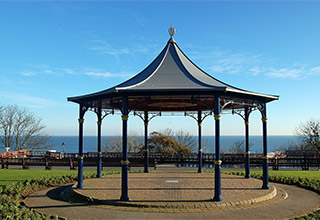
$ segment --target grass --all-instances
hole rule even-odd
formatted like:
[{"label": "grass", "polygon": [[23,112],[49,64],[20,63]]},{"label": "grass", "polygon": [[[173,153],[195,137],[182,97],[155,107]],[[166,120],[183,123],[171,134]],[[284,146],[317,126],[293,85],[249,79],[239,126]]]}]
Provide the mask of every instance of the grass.
[{"label": "grass", "polygon": [[[274,182],[282,183],[290,185],[294,185],[314,191],[320,194],[320,172],[318,171],[269,171],[269,181]],[[262,171],[254,171],[250,172],[251,176],[254,178],[262,179]],[[226,171],[222,173],[244,176],[246,172],[242,171]]]},{"label": "grass", "polygon": [[64,175],[76,175],[78,171],[68,170],[26,170],[6,169],[0,169],[0,187],[13,183],[20,181],[23,181],[31,179],[38,179],[42,177],[48,177]]},{"label": "grass", "polygon": [[[15,182],[30,180],[32,179],[49,178],[57,176],[64,176],[77,175],[79,171],[73,170],[31,170],[11,169],[0,169],[0,187],[2,187],[12,183],[17,183]],[[84,171],[84,175],[89,176],[95,175],[97,171],[91,170],[93,171]],[[102,171],[102,175],[104,175],[108,173],[110,173],[110,171]]]},{"label": "grass", "polygon": [[[320,172],[318,171],[274,171],[268,170],[269,176],[277,176],[297,178],[309,178],[316,179],[320,180]],[[258,173],[262,174],[262,171],[251,171],[252,174],[256,174]]]}]

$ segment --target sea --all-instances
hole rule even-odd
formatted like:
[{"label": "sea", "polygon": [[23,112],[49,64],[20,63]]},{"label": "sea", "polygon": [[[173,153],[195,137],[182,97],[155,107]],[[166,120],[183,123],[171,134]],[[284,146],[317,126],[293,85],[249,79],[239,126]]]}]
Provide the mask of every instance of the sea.
[{"label": "sea", "polygon": [[[74,153],[78,152],[78,136],[52,136],[50,142],[51,146],[50,149],[59,152]],[[285,149],[288,144],[292,144],[297,143],[297,136],[274,136],[270,135],[267,139],[268,147],[268,152],[272,152]],[[244,136],[220,136],[221,146],[221,150],[226,152],[233,146],[235,142],[244,141]],[[249,139],[250,145],[250,153],[263,153],[263,143],[262,136],[256,136],[252,135]],[[84,148],[84,152],[97,152],[97,136],[84,136],[84,140],[83,144]],[[214,146],[215,140],[214,136],[202,136],[202,143],[206,145],[203,149],[203,153],[214,153]],[[109,141],[112,136],[102,136],[102,148],[105,143]],[[195,140],[197,140],[197,136],[194,136]],[[5,149],[0,149],[1,152]]]}]

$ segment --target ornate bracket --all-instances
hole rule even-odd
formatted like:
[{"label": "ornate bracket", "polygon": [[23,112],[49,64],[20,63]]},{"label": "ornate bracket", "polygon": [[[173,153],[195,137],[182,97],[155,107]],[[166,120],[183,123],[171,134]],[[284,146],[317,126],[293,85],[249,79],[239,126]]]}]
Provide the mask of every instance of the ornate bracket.
[{"label": "ornate bracket", "polygon": [[225,108],[226,107],[230,104],[233,104],[235,102],[232,100],[223,99],[224,103],[224,104],[220,106],[220,111],[222,112]]},{"label": "ornate bracket", "polygon": [[152,119],[156,117],[161,116],[161,112],[150,112],[152,113],[147,112],[148,116],[149,116],[149,114],[152,116],[148,117],[146,118],[148,118],[146,122],[145,118],[146,120],[145,116],[145,112],[138,112],[134,111],[133,115],[136,116],[140,117],[145,123],[149,123]]},{"label": "ornate bracket", "polygon": [[83,118],[86,112],[89,108],[88,106],[84,104],[80,104],[80,110],[79,114],[80,112],[79,117],[80,117],[78,121],[80,122],[78,123],[83,123],[84,121],[84,119]]},{"label": "ornate bracket", "polygon": [[200,110],[201,114],[200,118],[199,116],[199,111],[198,113],[192,112],[191,113],[185,112],[185,116],[188,116],[196,120],[199,124],[200,126],[201,124],[205,118],[209,116],[210,115],[212,115],[212,111],[201,112]]},{"label": "ornate bracket", "polygon": [[257,106],[257,108],[260,112],[262,116],[262,121],[263,119],[268,120],[266,118],[265,103],[258,103]]},{"label": "ornate bracket", "polygon": [[99,114],[101,114],[101,122],[106,116],[110,115],[114,115],[114,109],[112,109],[102,110],[102,111],[100,110],[102,112],[99,112],[99,109],[98,107],[94,108],[89,108],[87,109],[97,114],[98,118],[99,121]]},{"label": "ornate bracket", "polygon": [[[246,113],[245,109],[232,109],[232,114],[236,114],[239,115],[242,119],[246,121]],[[254,109],[253,107],[248,107],[247,117],[249,117],[249,116]]]},{"label": "ornate bracket", "polygon": [[110,110],[105,110],[101,111],[103,112],[101,120],[103,120],[106,116],[110,115],[114,115],[114,109]]}]

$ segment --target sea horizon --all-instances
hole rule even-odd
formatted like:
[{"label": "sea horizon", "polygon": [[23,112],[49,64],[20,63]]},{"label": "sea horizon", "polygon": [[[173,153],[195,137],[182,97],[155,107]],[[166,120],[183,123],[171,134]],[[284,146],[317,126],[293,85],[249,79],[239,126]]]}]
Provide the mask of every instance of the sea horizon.
[{"label": "sea horizon", "polygon": [[[78,136],[66,136],[51,136],[52,149],[61,152],[65,149],[65,152],[78,152]],[[268,152],[272,152],[284,147],[290,143],[297,143],[297,136],[291,135],[268,135],[267,141],[268,145]],[[221,145],[221,149],[227,151],[235,142],[240,141],[244,141],[245,136],[241,135],[220,135]],[[91,135],[83,136],[84,152],[97,152],[97,136]],[[249,135],[249,141],[252,146],[250,149],[250,153],[262,153],[262,135]],[[214,136],[210,135],[202,135],[203,143],[210,146],[207,148],[203,148],[204,153],[214,153]],[[101,137],[102,141],[102,149],[105,142],[110,138],[119,136],[121,135],[107,135]],[[196,139],[197,144],[198,136],[191,136]],[[62,143],[65,143],[64,148]],[[141,135],[140,137],[145,137]]]},{"label": "sea horizon", "polygon": [[[56,135],[51,137],[49,142],[51,146],[48,150],[56,150],[57,152],[76,153],[78,152],[78,135]],[[267,141],[268,145],[268,152],[272,152],[283,149],[290,143],[297,143],[297,136],[293,135],[268,135]],[[221,146],[221,150],[226,152],[230,149],[235,142],[240,141],[245,141],[245,135],[220,135]],[[97,136],[91,135],[84,135],[83,138],[84,153],[91,152],[97,152]],[[252,153],[262,153],[263,149],[262,135],[250,135],[249,138],[250,146],[251,144],[250,151]],[[214,153],[214,144],[215,140],[213,135],[202,135],[203,151],[205,153]],[[108,141],[109,138],[121,136],[119,135],[107,135],[105,136],[101,136],[102,142],[102,151],[104,151],[103,147],[104,143]],[[191,136],[196,140],[196,144],[198,141],[198,136]],[[0,146],[0,152],[5,150],[3,146]],[[140,135],[137,137],[145,137]],[[204,146],[207,145],[207,147]]]}]

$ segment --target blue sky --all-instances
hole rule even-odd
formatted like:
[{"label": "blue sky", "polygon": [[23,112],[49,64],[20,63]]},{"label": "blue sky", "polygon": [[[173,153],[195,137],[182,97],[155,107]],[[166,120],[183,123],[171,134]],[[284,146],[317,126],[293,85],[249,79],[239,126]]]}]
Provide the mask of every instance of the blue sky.
[{"label": "blue sky", "polygon": [[[178,30],[174,38],[179,46],[189,58],[205,71],[218,79],[235,86],[252,91],[269,94],[280,95],[280,100],[268,104],[268,134],[273,135],[293,135],[296,125],[310,119],[319,119],[320,47],[320,2],[316,1],[244,1],[190,1],[160,2],[146,1],[98,1],[94,2],[80,1],[34,1],[0,1],[0,104],[15,104],[27,108],[43,119],[43,123],[46,127],[45,132],[51,135],[78,135],[78,105],[66,101],[66,97],[85,94],[105,89],[117,84],[140,72],[160,53],[169,38],[167,29],[172,25]],[[197,135],[197,126],[195,121],[177,114],[173,117],[167,116],[153,119],[150,124],[150,131],[164,129],[169,127],[175,130],[181,129]],[[239,116],[224,114],[221,121],[222,135],[243,135],[243,121]],[[120,114],[105,118],[103,125],[103,135],[117,135],[121,133],[121,126]],[[85,135],[96,135],[96,115],[89,111],[85,117]],[[251,135],[261,135],[261,114],[255,111],[250,117]],[[143,135],[143,123],[138,117],[129,116],[129,130]],[[202,126],[204,135],[214,135],[214,122],[212,117],[206,119]]]}]

